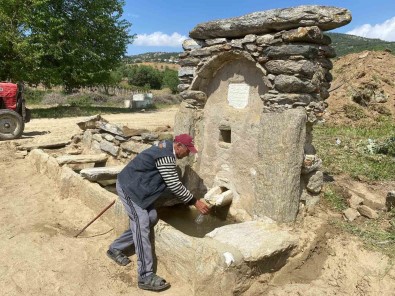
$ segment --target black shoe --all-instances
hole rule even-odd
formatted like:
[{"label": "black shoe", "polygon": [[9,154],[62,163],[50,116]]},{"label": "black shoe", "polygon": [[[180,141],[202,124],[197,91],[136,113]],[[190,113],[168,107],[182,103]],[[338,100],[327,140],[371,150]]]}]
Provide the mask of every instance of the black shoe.
[{"label": "black shoe", "polygon": [[109,249],[108,251],[107,249],[107,256],[113,260],[119,265],[124,266],[128,265],[131,261],[121,250],[113,249],[114,250]]}]

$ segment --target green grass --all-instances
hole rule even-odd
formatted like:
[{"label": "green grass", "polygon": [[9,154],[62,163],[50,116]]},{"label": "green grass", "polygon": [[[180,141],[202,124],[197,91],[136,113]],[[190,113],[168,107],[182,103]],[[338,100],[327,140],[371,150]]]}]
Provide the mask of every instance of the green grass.
[{"label": "green grass", "polygon": [[[379,142],[383,141],[395,135],[395,125],[392,119],[386,118],[372,125],[346,126],[333,126],[323,125],[314,127],[313,138],[313,143],[317,150],[317,154],[322,158],[324,169],[327,173],[332,175],[341,174],[347,174],[355,178],[363,177],[369,180],[393,180],[395,175],[395,157],[390,155],[378,154],[369,154],[366,150],[369,139]],[[336,138],[341,139],[341,145],[336,145]]]},{"label": "green grass", "polygon": [[[335,227],[339,228],[349,233],[358,237],[362,240],[364,244],[367,249],[375,250],[387,255],[391,258],[395,258],[395,211],[385,214],[387,217],[382,216],[377,220],[365,220],[362,224],[343,222],[345,221],[333,221]],[[382,226],[387,221],[389,221],[389,226]]]},{"label": "green grass", "polygon": [[[395,135],[395,125],[393,119],[387,117],[383,117],[374,123],[360,124],[356,126],[341,126],[327,125],[315,126],[313,134],[314,138],[313,142],[317,150],[317,154],[323,159],[323,168],[329,175],[346,174],[355,177],[361,178],[361,176],[368,180],[394,180],[395,172],[395,157],[390,154],[370,154],[366,148],[368,144],[368,139],[374,140],[378,143],[383,143]],[[367,249],[378,251],[389,256],[390,258],[395,259],[395,209],[390,212],[381,212],[380,216],[377,220],[365,219],[357,220],[351,223],[346,222],[342,219],[337,219],[332,222],[336,228],[356,236],[361,239]],[[326,184],[322,193],[324,203],[333,210],[340,212],[347,208],[347,197],[342,189],[334,184]],[[336,138],[341,140],[340,145],[336,145]]]},{"label": "green grass", "polygon": [[345,210],[347,207],[346,199],[342,194],[339,189],[341,189],[329,185],[328,187],[327,185],[323,191],[323,197],[324,199],[329,205],[332,209],[339,211]]}]

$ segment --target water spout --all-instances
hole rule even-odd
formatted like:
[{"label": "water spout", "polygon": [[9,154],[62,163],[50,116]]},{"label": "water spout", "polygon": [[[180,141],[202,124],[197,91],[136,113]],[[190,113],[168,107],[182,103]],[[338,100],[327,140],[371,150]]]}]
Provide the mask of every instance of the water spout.
[{"label": "water spout", "polygon": [[232,191],[225,187],[217,186],[216,186],[211,189],[205,194],[204,199],[208,204],[212,206],[223,207],[227,206],[231,204],[233,199],[233,195]]}]

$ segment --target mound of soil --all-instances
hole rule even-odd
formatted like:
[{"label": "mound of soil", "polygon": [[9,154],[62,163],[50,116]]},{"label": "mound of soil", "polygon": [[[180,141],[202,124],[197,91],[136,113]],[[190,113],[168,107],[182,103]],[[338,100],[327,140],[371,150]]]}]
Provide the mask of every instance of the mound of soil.
[{"label": "mound of soil", "polygon": [[395,56],[389,52],[385,51],[365,51],[363,52],[350,54],[339,58],[334,61],[334,66],[331,72],[333,76],[332,86],[330,90],[330,96],[327,100],[328,106],[324,119],[329,123],[342,124],[347,124],[352,123],[361,119],[374,120],[381,116],[390,116],[395,119]]}]

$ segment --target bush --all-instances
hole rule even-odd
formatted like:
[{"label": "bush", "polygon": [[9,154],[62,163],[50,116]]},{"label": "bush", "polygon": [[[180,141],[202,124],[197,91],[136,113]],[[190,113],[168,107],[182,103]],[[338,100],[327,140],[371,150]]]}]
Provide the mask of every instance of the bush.
[{"label": "bush", "polygon": [[81,95],[79,94],[75,95],[72,95],[67,98],[67,102],[70,106],[74,107],[79,106],[89,106],[93,104],[93,100],[90,95],[84,94]]},{"label": "bush", "polygon": [[46,93],[41,103],[45,105],[63,105],[67,104],[67,97],[64,95],[58,92],[56,92]]},{"label": "bush", "polygon": [[363,109],[360,107],[356,105],[351,104],[347,104],[343,106],[343,109],[347,118],[354,120],[359,120],[363,118],[366,118],[366,114],[365,114]]},{"label": "bush", "polygon": [[161,75],[159,71],[151,67],[147,66],[133,66],[129,68],[128,76],[128,80],[129,84],[145,88],[152,89],[160,89],[162,84],[162,79]]},{"label": "bush", "polygon": [[48,93],[48,91],[40,90],[38,90],[26,87],[24,90],[23,95],[28,105],[29,104],[41,104],[44,98]]},{"label": "bush", "polygon": [[164,95],[157,95],[153,97],[153,104],[156,105],[173,105],[180,104],[182,100],[181,96],[177,95],[174,95],[166,94]]},{"label": "bush", "polygon": [[393,156],[395,156],[395,136],[394,136],[387,139],[381,143],[377,145],[376,152],[382,154]]}]

